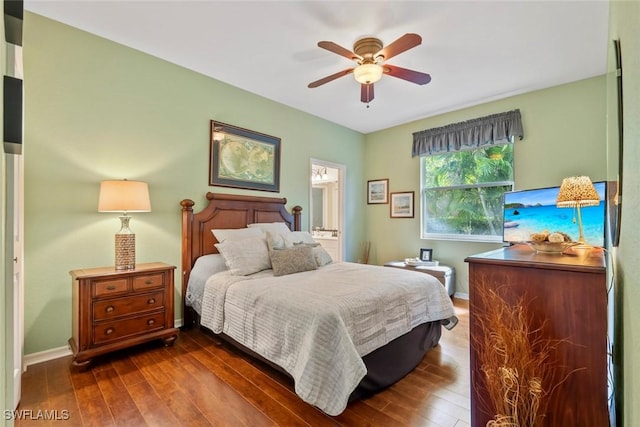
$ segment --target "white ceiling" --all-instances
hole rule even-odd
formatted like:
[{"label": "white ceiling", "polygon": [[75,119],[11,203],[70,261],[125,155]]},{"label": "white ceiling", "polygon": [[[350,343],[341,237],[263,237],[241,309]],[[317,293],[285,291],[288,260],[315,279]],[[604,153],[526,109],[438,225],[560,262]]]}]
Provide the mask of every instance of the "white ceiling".
[{"label": "white ceiling", "polygon": [[[484,1],[321,1],[115,1],[85,1],[25,0],[25,9],[123,44],[273,100],[363,133],[367,133],[422,118],[530,91],[604,74],[607,62],[609,3],[603,0],[589,1]],[[332,41],[350,50],[356,40],[364,36],[377,36],[387,45],[405,33],[417,33],[423,38],[422,44],[389,60],[390,64],[429,73],[433,80],[423,87],[386,75],[375,86],[375,98],[368,109],[360,100],[360,85],[349,75],[314,89],[307,88],[308,83],[352,66],[348,59],[317,47],[318,40]]]}]

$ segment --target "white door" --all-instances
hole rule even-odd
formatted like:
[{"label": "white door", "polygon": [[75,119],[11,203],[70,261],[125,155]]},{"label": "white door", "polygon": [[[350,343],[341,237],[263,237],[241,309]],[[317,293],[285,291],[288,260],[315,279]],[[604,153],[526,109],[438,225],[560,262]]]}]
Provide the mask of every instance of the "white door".
[{"label": "white door", "polygon": [[[7,359],[11,360],[12,373],[7,373],[7,403],[12,403],[15,410],[20,400],[21,394],[21,382],[23,354],[24,329],[23,318],[24,295],[23,286],[23,238],[24,234],[23,223],[23,155],[7,154],[5,158],[6,166],[6,227],[7,235],[12,236],[13,244],[7,240],[5,267],[6,275],[3,279],[7,285],[5,322],[7,322],[6,337]],[[6,57],[7,61],[7,75],[23,80],[23,67],[22,46],[7,43]]]},{"label": "white door", "polygon": [[12,284],[7,295],[7,321],[14,326],[7,329],[7,356],[12,359],[12,366],[10,382],[10,397],[14,409],[18,406],[21,396],[21,377],[23,370],[23,339],[24,335],[23,322],[24,291],[23,286],[23,202],[23,155],[13,155],[9,154],[6,156],[7,168],[7,230],[12,230],[13,245],[8,245],[7,264],[6,269],[8,277],[6,282]]},{"label": "white door", "polygon": [[11,368],[7,376],[7,403],[16,408],[20,400],[21,394],[21,383],[23,351],[23,274],[23,252],[22,248],[23,234],[22,216],[23,212],[23,159],[21,155],[6,154],[6,201],[7,205],[6,214],[6,228],[9,239],[13,242],[7,241],[5,268],[6,274],[4,278],[7,288],[5,303],[6,307],[5,319],[7,323],[6,336],[6,355],[8,364]]},{"label": "white door", "polygon": [[344,260],[345,229],[344,212],[344,191],[346,176],[346,166],[344,165],[316,159],[311,159],[310,166],[310,230],[315,238],[330,254],[335,262]]}]

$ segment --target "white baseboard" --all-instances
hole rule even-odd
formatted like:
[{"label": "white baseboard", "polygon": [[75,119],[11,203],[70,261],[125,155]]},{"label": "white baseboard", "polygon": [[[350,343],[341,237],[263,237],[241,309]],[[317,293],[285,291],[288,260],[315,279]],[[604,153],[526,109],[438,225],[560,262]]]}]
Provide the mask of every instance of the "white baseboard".
[{"label": "white baseboard", "polygon": [[[68,356],[72,354],[71,349],[67,346],[55,348],[35,353],[24,355],[23,360],[23,372],[26,371],[28,366]],[[177,329],[183,325],[183,319],[177,319],[174,324]]]},{"label": "white baseboard", "polygon": [[71,350],[68,346],[60,347],[39,352],[25,355],[23,359],[23,371],[25,371],[28,366],[47,361],[68,356],[72,354]]},{"label": "white baseboard", "polygon": [[460,299],[469,300],[469,294],[467,293],[463,293],[455,292],[454,297]]}]

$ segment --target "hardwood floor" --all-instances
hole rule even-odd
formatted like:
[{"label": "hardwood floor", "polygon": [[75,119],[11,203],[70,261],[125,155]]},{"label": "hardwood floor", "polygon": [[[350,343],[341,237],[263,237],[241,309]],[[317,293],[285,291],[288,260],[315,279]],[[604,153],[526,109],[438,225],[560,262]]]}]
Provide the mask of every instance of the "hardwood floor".
[{"label": "hardwood floor", "polygon": [[418,367],[406,377],[386,390],[366,400],[352,403],[340,416],[331,417],[300,400],[293,392],[291,382],[281,374],[240,353],[227,344],[197,330],[182,331],[173,347],[164,347],[160,341],[104,356],[95,360],[93,367],[83,372],[70,367],[70,356],[30,366],[23,376],[22,400],[18,409],[25,419],[15,421],[16,426],[46,426],[60,423],[66,426],[211,426],[433,426],[464,427],[470,424],[468,301],[454,300],[460,323],[451,331],[444,330],[439,346],[430,351]]}]

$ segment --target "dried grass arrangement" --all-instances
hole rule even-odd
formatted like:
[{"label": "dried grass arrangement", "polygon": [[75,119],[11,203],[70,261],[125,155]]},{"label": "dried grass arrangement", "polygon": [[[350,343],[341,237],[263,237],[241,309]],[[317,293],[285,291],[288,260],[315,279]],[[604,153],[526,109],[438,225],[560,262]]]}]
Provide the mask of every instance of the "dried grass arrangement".
[{"label": "dried grass arrangement", "polygon": [[542,425],[551,392],[560,384],[566,380],[567,376],[562,374],[563,367],[553,365],[551,356],[559,344],[568,342],[564,340],[553,340],[543,337],[541,331],[546,324],[531,326],[530,316],[527,312],[527,304],[523,296],[518,298],[515,304],[510,304],[494,291],[481,286],[478,293],[478,298],[484,308],[483,312],[477,316],[479,334],[473,338],[477,345],[477,362],[484,376],[485,386],[484,400],[482,404],[490,414],[494,414],[494,418],[487,423],[486,427],[530,427]]}]

